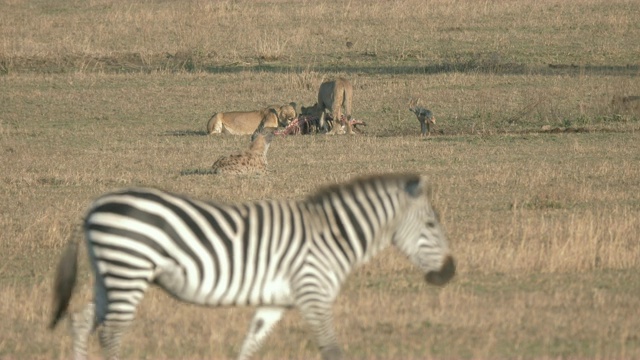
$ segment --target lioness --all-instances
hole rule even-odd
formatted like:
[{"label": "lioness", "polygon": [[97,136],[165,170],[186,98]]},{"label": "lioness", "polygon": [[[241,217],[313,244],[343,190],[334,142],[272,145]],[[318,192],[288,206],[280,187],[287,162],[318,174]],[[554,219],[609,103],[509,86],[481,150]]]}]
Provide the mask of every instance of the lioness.
[{"label": "lioness", "polygon": [[[350,123],[351,117],[351,110],[353,89],[351,84],[347,79],[341,78],[323,82],[320,86],[318,94],[318,99],[317,103],[310,107],[301,107],[301,114],[320,116],[320,127],[326,131],[327,127],[325,120],[325,115],[328,109],[331,113],[334,119],[339,119],[346,128],[349,134],[354,134]],[[333,126],[330,133],[333,134],[343,132],[342,127]],[[343,105],[346,119],[342,119],[341,112]]]},{"label": "lioness", "polygon": [[207,124],[207,135],[224,133],[234,135],[249,135],[253,133],[263,119],[266,118],[266,127],[272,127],[276,128],[280,125],[285,126],[280,123],[277,112],[273,109],[269,108],[247,112],[220,112],[213,115],[209,120]]},{"label": "lioness", "polygon": [[267,107],[277,112],[279,122],[281,126],[288,126],[293,120],[297,118],[297,113],[296,109],[297,105],[295,102],[291,102],[285,105],[279,106],[274,105]]}]

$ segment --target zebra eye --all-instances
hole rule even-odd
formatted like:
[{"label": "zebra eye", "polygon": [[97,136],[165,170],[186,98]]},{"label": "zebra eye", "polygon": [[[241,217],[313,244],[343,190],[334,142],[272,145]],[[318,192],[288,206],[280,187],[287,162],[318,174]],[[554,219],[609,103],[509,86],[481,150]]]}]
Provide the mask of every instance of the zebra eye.
[{"label": "zebra eye", "polygon": [[436,227],[435,226],[435,222],[433,221],[429,221],[426,223],[427,227],[432,228]]}]

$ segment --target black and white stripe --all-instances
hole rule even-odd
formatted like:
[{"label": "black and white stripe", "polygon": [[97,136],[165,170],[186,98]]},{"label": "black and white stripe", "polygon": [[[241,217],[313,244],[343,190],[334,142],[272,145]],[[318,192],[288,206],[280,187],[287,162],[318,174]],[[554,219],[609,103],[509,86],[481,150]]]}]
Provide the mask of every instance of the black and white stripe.
[{"label": "black and white stripe", "polygon": [[[247,358],[257,351],[266,336],[288,308],[297,307],[315,333],[324,358],[341,358],[341,352],[333,329],[331,307],[346,277],[353,269],[390,244],[395,245],[426,274],[427,281],[442,285],[455,274],[455,266],[444,234],[429,201],[430,191],[425,179],[415,175],[385,175],[359,179],[326,188],[302,201],[268,200],[229,205],[205,202],[151,188],[135,188],[108,193],[95,200],[85,217],[84,228],[88,250],[96,281],[94,302],[72,317],[74,332],[74,351],[77,358],[86,358],[88,335],[99,324],[101,342],[107,358],[117,357],[122,333],[133,319],[136,308],[150,284],[156,284],[183,301],[208,306],[231,305],[248,305],[258,307],[238,358]],[[56,283],[56,311],[52,326],[64,315],[72,291],[75,274],[77,244],[72,242],[59,267]]]}]

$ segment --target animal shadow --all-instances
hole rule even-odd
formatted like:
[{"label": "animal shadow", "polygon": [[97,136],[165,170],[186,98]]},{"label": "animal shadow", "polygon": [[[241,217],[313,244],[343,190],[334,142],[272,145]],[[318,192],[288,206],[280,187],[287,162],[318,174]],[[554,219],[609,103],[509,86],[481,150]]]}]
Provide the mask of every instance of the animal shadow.
[{"label": "animal shadow", "polygon": [[199,175],[209,175],[214,174],[213,169],[209,168],[210,169],[200,169],[194,168],[196,169],[187,169],[180,171],[180,175],[182,176]]},{"label": "animal shadow", "polygon": [[207,135],[206,131],[202,130],[174,130],[170,131],[166,131],[161,134],[163,136],[207,136]]}]

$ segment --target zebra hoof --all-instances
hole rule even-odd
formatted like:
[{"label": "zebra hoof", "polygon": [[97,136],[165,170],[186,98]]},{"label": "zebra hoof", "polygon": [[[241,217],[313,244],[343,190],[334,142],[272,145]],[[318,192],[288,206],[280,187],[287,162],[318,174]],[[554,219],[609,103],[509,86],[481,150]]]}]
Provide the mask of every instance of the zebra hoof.
[{"label": "zebra hoof", "polygon": [[340,360],[344,357],[343,356],[341,349],[337,347],[333,346],[333,347],[322,348],[321,351],[322,356],[322,360]]}]

